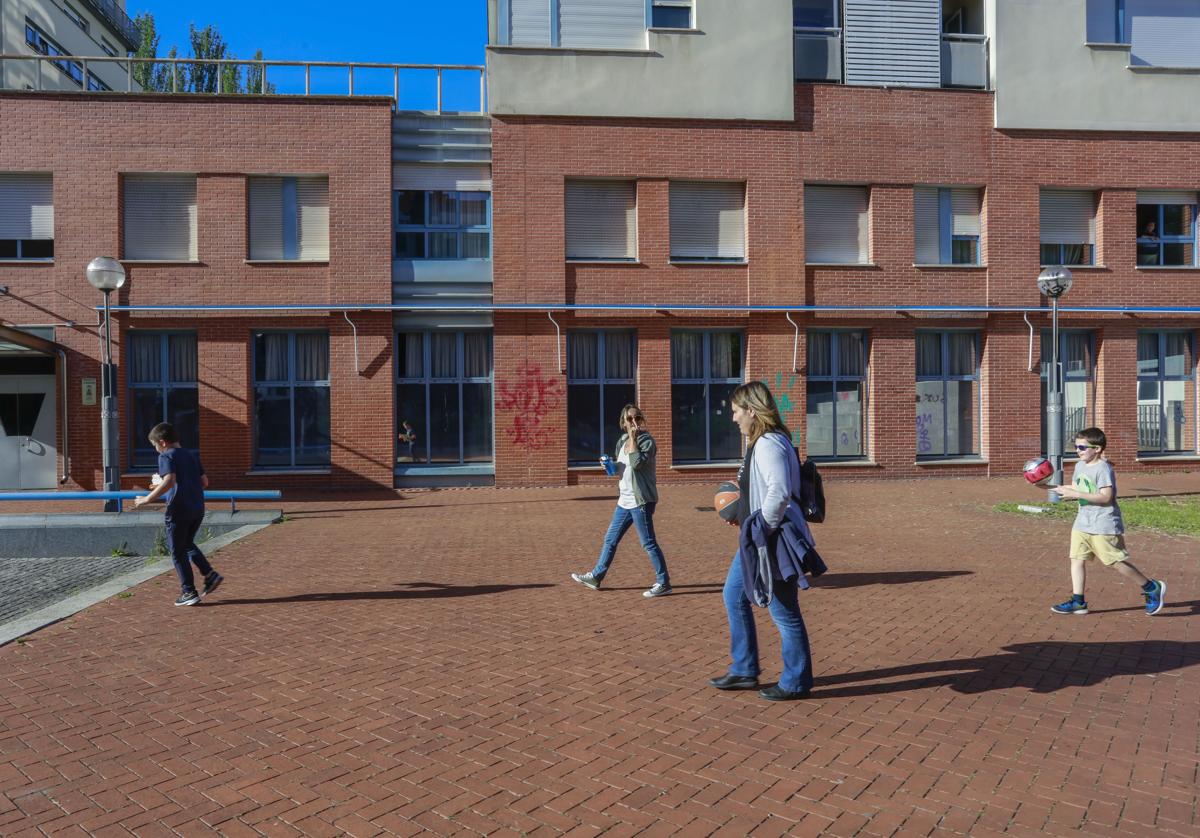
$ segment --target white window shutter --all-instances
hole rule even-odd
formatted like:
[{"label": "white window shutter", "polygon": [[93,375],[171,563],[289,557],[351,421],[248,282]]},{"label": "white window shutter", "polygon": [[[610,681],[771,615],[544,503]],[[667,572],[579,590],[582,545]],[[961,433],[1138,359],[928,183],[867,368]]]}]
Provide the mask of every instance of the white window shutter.
[{"label": "white window shutter", "polygon": [[195,175],[157,175],[126,175],[124,179],[124,258],[134,260],[197,261],[197,215]]},{"label": "white window shutter", "polygon": [[5,173],[0,175],[0,239],[30,240],[35,239],[53,239],[54,220],[52,194],[52,176],[48,174]]},{"label": "white window shutter", "polygon": [[1040,192],[1040,242],[1046,244],[1095,244],[1095,195],[1093,191],[1044,189]]},{"label": "white window shutter", "polygon": [[745,183],[671,181],[670,186],[670,255],[672,259],[744,259],[746,255]]},{"label": "white window shutter", "polygon": [[646,0],[558,0],[560,41],[562,47],[600,48],[607,49],[645,49],[647,45],[646,34]]},{"label": "white window shutter", "polygon": [[565,185],[566,259],[636,259],[636,208],[635,183],[631,181],[608,181],[568,180]]},{"label": "white window shutter", "polygon": [[939,194],[938,187],[914,187],[914,211],[915,245],[914,261],[918,264],[937,264],[941,263],[940,248],[940,227]]},{"label": "white window shutter", "polygon": [[819,186],[805,185],[805,237],[806,261],[812,263],[834,263],[865,264],[868,260],[869,224],[867,188],[854,186]]},{"label": "white window shutter", "polygon": [[329,261],[329,212],[328,177],[296,177],[298,256],[299,260]]},{"label": "white window shutter", "polygon": [[1142,190],[1137,193],[1137,201],[1139,205],[1145,204],[1158,205],[1195,205],[1197,201],[1197,191]]},{"label": "white window shutter", "polygon": [[282,260],[284,256],[283,231],[282,179],[277,177],[251,177],[248,181],[249,258],[253,260]]},{"label": "white window shutter", "polygon": [[510,0],[509,43],[515,45],[547,46],[551,43],[550,20],[550,0]]},{"label": "white window shutter", "polygon": [[952,213],[952,235],[957,236],[979,236],[981,232],[980,220],[981,204],[981,194],[979,189],[971,187],[955,187],[950,189]]}]

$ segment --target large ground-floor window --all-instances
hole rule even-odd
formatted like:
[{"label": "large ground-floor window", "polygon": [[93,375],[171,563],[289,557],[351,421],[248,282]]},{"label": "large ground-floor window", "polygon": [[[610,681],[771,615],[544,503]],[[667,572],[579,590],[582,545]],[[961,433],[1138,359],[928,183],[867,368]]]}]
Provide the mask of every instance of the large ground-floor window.
[{"label": "large ground-floor window", "polygon": [[331,462],[330,415],[329,336],[327,332],[313,331],[280,332],[264,331],[254,335],[255,431],[255,466],[268,468],[328,466]]},{"label": "large ground-floor window", "polygon": [[861,458],[865,452],[866,357],[865,334],[861,331],[809,331],[807,337],[807,382],[806,441],[808,456],[820,458]]},{"label": "large ground-floor window", "polygon": [[568,461],[572,463],[594,463],[601,454],[611,454],[620,433],[618,418],[621,408],[628,403],[635,403],[635,333],[628,331],[581,331],[569,333],[567,341],[568,363],[567,367],[568,383],[567,396],[568,424],[567,435]]},{"label": "large ground-floor window", "polygon": [[740,430],[732,423],[730,397],[733,390],[744,381],[743,360],[743,337],[740,332],[722,331],[678,331],[671,335],[672,401],[672,439],[675,463],[731,461],[739,459],[743,451]]},{"label": "large ground-floor window", "polygon": [[[1063,450],[1059,453],[1072,457],[1076,456],[1074,440],[1079,431],[1093,424],[1094,335],[1088,331],[1067,330],[1059,332],[1059,348],[1060,378],[1063,396]],[[1049,455],[1047,411],[1053,338],[1051,332],[1043,332],[1041,336],[1041,451]]]},{"label": "large ground-floor window", "polygon": [[402,332],[397,335],[396,394],[397,460],[403,463],[457,464],[493,461],[492,336],[489,330],[456,332]]},{"label": "large ground-floor window", "polygon": [[130,465],[135,470],[151,470],[157,465],[158,455],[148,440],[149,431],[160,422],[170,422],[175,428],[183,447],[196,451],[199,447],[197,360],[196,334],[189,332],[147,332],[135,331],[130,334],[128,346],[127,377],[130,423]]},{"label": "large ground-floor window", "polygon": [[969,456],[979,454],[980,399],[979,376],[979,334],[972,331],[918,331],[916,335],[916,445],[918,458]]},{"label": "large ground-floor window", "polygon": [[1140,454],[1160,454],[1195,450],[1194,407],[1195,396],[1194,373],[1194,339],[1192,333],[1181,331],[1141,331],[1138,336],[1137,413],[1138,447]]}]

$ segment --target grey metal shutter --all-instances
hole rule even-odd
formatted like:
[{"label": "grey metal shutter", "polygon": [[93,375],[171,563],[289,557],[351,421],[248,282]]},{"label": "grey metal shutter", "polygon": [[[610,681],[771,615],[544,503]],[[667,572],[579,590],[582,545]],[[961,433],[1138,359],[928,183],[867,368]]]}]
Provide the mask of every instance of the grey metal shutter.
[{"label": "grey metal shutter", "polygon": [[1140,190],[1137,194],[1137,204],[1166,205],[1195,205],[1197,201],[1197,191]]},{"label": "grey metal shutter", "polygon": [[197,261],[197,234],[196,175],[151,175],[126,175],[124,179],[124,258],[134,260]]},{"label": "grey metal shutter", "polygon": [[564,47],[619,49],[645,49],[647,45],[646,36],[646,0],[558,0],[560,45]]},{"label": "grey metal shutter", "polygon": [[1046,244],[1095,244],[1095,193],[1091,191],[1048,189],[1042,189],[1040,195],[1040,242]]},{"label": "grey metal shutter", "polygon": [[401,190],[483,191],[490,192],[492,188],[490,165],[484,164],[461,165],[393,164],[393,188]]},{"label": "grey metal shutter", "polygon": [[323,176],[296,177],[298,259],[302,260],[329,261],[329,213],[328,178]]},{"label": "grey metal shutter", "polygon": [[282,179],[277,177],[254,177],[248,179],[249,259],[254,260],[283,260],[284,254]]},{"label": "grey metal shutter", "polygon": [[565,186],[566,259],[636,259],[636,208],[635,183],[631,181],[609,181],[567,180]]},{"label": "grey metal shutter", "polygon": [[551,44],[550,4],[557,0],[509,0],[510,4],[510,45],[538,45],[545,46]]},{"label": "grey metal shutter", "polygon": [[939,87],[941,82],[941,0],[844,0],[844,56],[847,84]]},{"label": "grey metal shutter", "polygon": [[670,186],[670,255],[672,259],[744,259],[746,255],[745,183],[671,181]]},{"label": "grey metal shutter", "polygon": [[804,197],[806,262],[819,263],[865,264],[868,259],[869,225],[868,206],[868,190],[864,187],[805,185]]},{"label": "grey metal shutter", "polygon": [[1200,4],[1193,0],[1126,0],[1125,15],[1128,38],[1126,42],[1131,45],[1130,64],[1136,66],[1187,68],[1200,67]]},{"label": "grey metal shutter", "polygon": [[952,236],[979,236],[981,232],[980,222],[981,202],[981,194],[979,189],[971,187],[950,187],[952,222]]},{"label": "grey metal shutter", "polygon": [[52,192],[52,176],[48,174],[24,173],[0,173],[0,239],[30,240],[35,239],[53,239],[54,218]]},{"label": "grey metal shutter", "polygon": [[935,187],[914,187],[915,263],[920,264],[941,264],[940,243],[940,206],[939,189]]}]

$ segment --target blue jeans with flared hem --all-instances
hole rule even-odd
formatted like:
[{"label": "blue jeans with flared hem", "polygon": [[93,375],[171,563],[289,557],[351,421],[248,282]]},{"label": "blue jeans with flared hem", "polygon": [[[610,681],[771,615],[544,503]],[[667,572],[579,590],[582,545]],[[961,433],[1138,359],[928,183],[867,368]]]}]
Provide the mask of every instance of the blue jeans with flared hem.
[{"label": "blue jeans with flared hem", "polygon": [[617,506],[605,537],[597,564],[591,573],[598,582],[607,574],[619,543],[632,524],[636,529],[642,546],[647,553],[656,575],[656,581],[663,585],[670,585],[669,575],[663,553],[657,542],[653,526],[653,514],[657,503],[647,503],[640,507],[627,509]]},{"label": "blue jeans with flared hem", "polygon": [[[773,585],[773,597],[768,609],[781,635],[783,663],[783,669],[778,682],[780,689],[792,692],[801,692],[811,689],[813,682],[810,648],[807,632],[798,604],[797,583],[774,580]],[[741,562],[735,552],[723,590],[723,595],[730,628],[730,645],[731,663],[729,674],[739,676],[758,677],[760,672],[754,610],[745,593]]]}]

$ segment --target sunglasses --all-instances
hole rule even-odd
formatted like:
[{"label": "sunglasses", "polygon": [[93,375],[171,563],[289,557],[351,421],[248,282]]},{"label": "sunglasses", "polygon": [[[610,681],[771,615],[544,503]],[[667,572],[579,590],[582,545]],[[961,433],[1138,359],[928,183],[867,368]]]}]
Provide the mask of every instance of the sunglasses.
[{"label": "sunglasses", "polygon": [[1098,448],[1099,446],[1088,444],[1075,444],[1075,448],[1080,451],[1086,450],[1090,448]]}]

